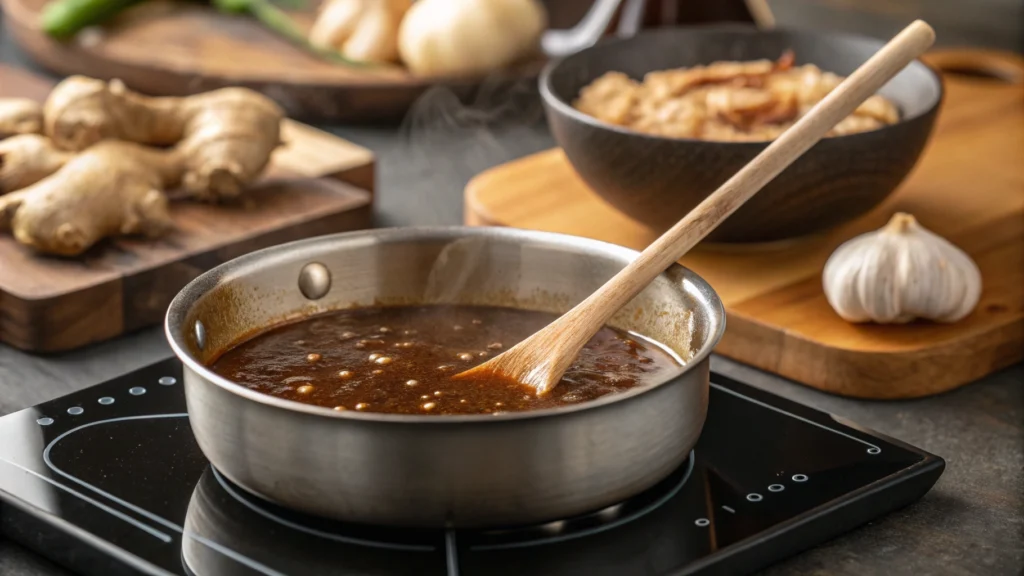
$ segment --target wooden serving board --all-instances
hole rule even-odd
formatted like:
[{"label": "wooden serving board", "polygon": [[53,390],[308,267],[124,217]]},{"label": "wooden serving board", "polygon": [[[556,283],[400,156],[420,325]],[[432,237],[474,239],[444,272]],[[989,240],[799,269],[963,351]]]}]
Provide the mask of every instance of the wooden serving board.
[{"label": "wooden serving board", "polygon": [[[162,322],[167,305],[182,287],[205,270],[244,253],[288,241],[334,232],[370,227],[372,223],[372,193],[374,182],[374,157],[370,151],[310,127],[287,120],[282,134],[288,145],[275,153],[266,174],[249,195],[251,202],[233,206],[217,206],[175,201],[171,212],[177,229],[159,240],[120,239],[99,244],[81,257],[61,258],[41,256],[16,243],[9,234],[0,234],[0,341],[26,351],[49,352],[71,349]],[[0,97],[18,96],[42,99],[52,84],[40,78],[0,65]]]},{"label": "wooden serving board", "polygon": [[[400,118],[416,99],[439,80],[418,77],[397,66],[374,68],[353,68],[322,61],[270,32],[250,17],[222,14],[204,3],[175,0],[150,0],[127,10],[102,27],[81,33],[67,42],[54,40],[38,29],[37,18],[48,0],[0,0],[8,30],[22,49],[39,64],[62,75],[79,74],[105,79],[120,78],[128,87],[151,95],[187,95],[227,86],[245,86],[259,91],[276,100],[293,118],[351,122]],[[508,72],[510,77],[533,76],[539,71],[539,62],[531,62]],[[481,79],[444,79],[445,86],[458,90],[469,89]],[[309,12],[293,14],[301,25],[311,25],[313,14]],[[315,9],[320,0],[310,0],[310,10]]]},{"label": "wooden serving board", "polygon": [[[1024,358],[1024,59],[1009,54],[938,52],[926,58],[936,67],[1009,78],[1012,82],[944,73],[947,94],[934,137],[913,174],[889,200],[868,215],[825,235],[780,245],[738,247],[700,246],[680,261],[709,281],[727,305],[727,330],[716,352],[834,394],[868,398],[905,398],[926,396],[958,387]],[[984,287],[979,305],[970,316],[952,325],[918,322],[902,326],[856,325],[841,320],[828,304],[821,289],[821,272],[826,259],[838,245],[858,234],[880,227],[897,210],[912,213],[927,227],[968,251],[982,270]],[[465,197],[465,220],[470,225],[500,225],[560,232],[604,240],[636,249],[645,248],[657,235],[606,205],[579,179],[560,150],[554,148],[483,172],[468,184]],[[978,72],[979,58],[986,71]]]}]

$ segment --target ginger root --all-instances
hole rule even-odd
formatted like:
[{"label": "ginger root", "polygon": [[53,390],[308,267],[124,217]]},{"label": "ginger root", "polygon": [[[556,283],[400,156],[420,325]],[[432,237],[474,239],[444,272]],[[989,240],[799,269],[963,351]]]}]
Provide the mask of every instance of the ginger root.
[{"label": "ginger root", "polygon": [[34,100],[19,98],[0,98],[0,139],[22,134],[41,134],[43,122],[42,106]]},{"label": "ginger root", "polygon": [[102,140],[119,140],[154,146],[173,146],[184,170],[180,180],[186,196],[207,201],[237,197],[246,185],[257,178],[269,161],[272,152],[281,145],[280,126],[284,113],[273,101],[251,90],[240,88],[226,88],[187,97],[148,97],[129,90],[119,81],[106,82],[81,76],[72,76],[59,83],[50,94],[43,108],[44,131],[60,149],[75,151],[84,150]]},{"label": "ginger root", "polygon": [[60,169],[74,154],[57,149],[49,138],[38,134],[22,134],[0,141],[0,194],[15,191],[35,183]]},{"label": "ginger root", "polygon": [[41,252],[67,256],[79,255],[104,237],[130,234],[159,235],[172,227],[165,191],[180,188],[187,197],[210,201],[235,197],[264,170],[273,151],[281,145],[280,126],[284,113],[274,102],[256,92],[241,88],[226,88],[189,97],[148,97],[132,92],[119,81],[106,82],[74,75],[56,86],[42,107],[30,101],[0,100],[0,134],[12,136],[0,142],[0,195],[0,230],[12,232],[17,241]]},{"label": "ginger root", "polygon": [[56,172],[27,187],[0,197],[0,230],[11,230],[18,241],[39,251],[66,256],[77,256],[104,237],[120,234],[139,234],[157,236],[171,227],[167,198],[162,191],[177,184],[181,169],[173,152],[155,149],[128,142],[103,141],[72,157]]}]

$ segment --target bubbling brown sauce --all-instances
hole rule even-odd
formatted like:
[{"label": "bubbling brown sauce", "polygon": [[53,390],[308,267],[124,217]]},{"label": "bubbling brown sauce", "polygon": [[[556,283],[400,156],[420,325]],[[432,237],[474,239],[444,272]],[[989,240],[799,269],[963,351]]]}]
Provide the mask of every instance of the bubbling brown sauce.
[{"label": "bubbling brown sauce", "polygon": [[577,404],[655,382],[680,365],[675,356],[653,343],[629,333],[605,326],[591,339],[551,393],[538,397],[531,388],[500,378],[452,379],[456,374],[481,363],[526,338],[556,318],[553,314],[498,307],[436,305],[362,308],[327,313],[271,329],[229,349],[210,365],[214,373],[270,396],[336,409],[398,414],[496,414]]}]

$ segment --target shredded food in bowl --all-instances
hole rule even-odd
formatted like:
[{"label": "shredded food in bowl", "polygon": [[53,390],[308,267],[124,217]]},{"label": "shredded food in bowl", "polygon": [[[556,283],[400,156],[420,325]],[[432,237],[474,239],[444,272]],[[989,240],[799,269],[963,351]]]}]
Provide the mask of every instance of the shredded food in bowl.
[{"label": "shredded food in bowl", "polygon": [[[608,72],[584,87],[573,105],[578,110],[605,122],[656,136],[724,141],[772,141],[803,116],[842,81],[842,77],[811,64],[794,67],[794,52],[786,51],[778,60],[732,61],[715,62],[709,65],[649,72],[641,83],[620,72]],[[829,132],[827,136],[837,136],[873,130],[896,123],[900,113],[891,101],[877,94],[868,99]]]}]

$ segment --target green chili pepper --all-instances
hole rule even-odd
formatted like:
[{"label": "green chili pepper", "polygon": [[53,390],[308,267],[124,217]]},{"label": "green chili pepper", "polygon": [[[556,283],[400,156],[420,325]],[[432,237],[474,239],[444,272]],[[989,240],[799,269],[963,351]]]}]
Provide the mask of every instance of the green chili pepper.
[{"label": "green chili pepper", "polygon": [[43,30],[49,35],[56,38],[63,39],[70,37],[82,29],[102,22],[128,7],[143,0],[55,0],[45,5],[40,18],[40,23]]},{"label": "green chili pepper", "polygon": [[[66,39],[86,27],[99,24],[125,9],[144,0],[53,0],[46,5],[41,15],[41,27],[50,36],[60,39]],[[231,14],[245,14],[253,17],[270,30],[294,44],[319,57],[331,62],[352,66],[372,66],[372,63],[350,60],[335,51],[325,49],[312,45],[308,40],[304,32],[289,15],[278,8],[268,0],[212,0],[212,5],[221,12]],[[286,0],[292,4],[301,4],[302,0]]]}]

